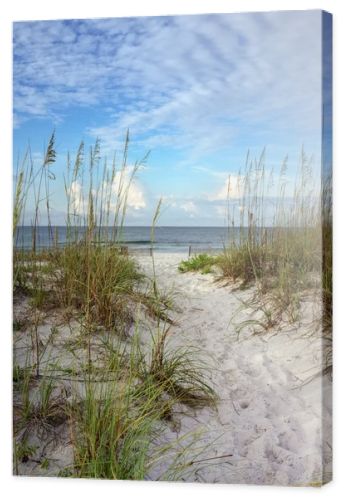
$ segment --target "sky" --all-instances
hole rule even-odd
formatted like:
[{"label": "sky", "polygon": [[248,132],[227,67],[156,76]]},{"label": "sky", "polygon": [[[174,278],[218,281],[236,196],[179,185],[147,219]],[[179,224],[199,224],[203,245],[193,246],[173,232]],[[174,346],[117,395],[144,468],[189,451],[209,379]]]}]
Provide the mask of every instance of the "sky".
[{"label": "sky", "polygon": [[[259,158],[265,147],[265,167],[279,174],[283,158],[288,155],[288,183],[294,180],[302,147],[311,158],[316,175],[320,175],[322,86],[322,16],[319,10],[244,14],[229,14],[52,21],[15,22],[13,26],[14,165],[23,156],[29,143],[34,161],[39,165],[51,132],[55,129],[57,158],[54,170],[56,179],[52,191],[52,223],[63,224],[66,216],[63,176],[67,152],[75,154],[82,139],[87,147],[100,138],[102,154],[111,163],[114,152],[120,156],[128,128],[130,132],[129,168],[149,152],[147,162],[138,172],[130,190],[127,225],[149,225],[159,198],[163,198],[162,225],[217,226],[225,225],[228,181],[235,188],[237,174],[244,164],[248,150],[251,158]],[[235,193],[233,203],[240,203]]]}]

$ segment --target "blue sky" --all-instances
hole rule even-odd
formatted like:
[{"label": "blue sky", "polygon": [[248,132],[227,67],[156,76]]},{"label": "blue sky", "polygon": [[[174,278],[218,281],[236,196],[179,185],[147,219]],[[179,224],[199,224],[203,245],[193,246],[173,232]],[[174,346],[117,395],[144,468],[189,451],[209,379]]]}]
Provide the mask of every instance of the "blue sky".
[{"label": "blue sky", "polygon": [[162,225],[221,225],[225,223],[226,190],[228,175],[233,181],[244,162],[249,148],[252,157],[258,157],[266,146],[266,167],[279,171],[283,159],[288,153],[288,177],[294,177],[302,145],[314,159],[313,164],[318,177],[320,170],[321,130],[321,11],[294,11],[270,13],[55,21],[14,23],[14,159],[23,154],[29,141],[35,158],[38,163],[52,130],[56,131],[57,163],[54,167],[57,179],[52,193],[53,219],[55,223],[64,223],[65,210],[62,175],[67,150],[74,154],[82,138],[88,146],[100,137],[103,153],[111,159],[114,150],[120,151],[128,127],[131,139],[129,165],[151,151],[145,168],[139,171],[131,191],[128,224],[145,225],[150,223],[158,197],[163,196],[165,208],[161,218]]}]

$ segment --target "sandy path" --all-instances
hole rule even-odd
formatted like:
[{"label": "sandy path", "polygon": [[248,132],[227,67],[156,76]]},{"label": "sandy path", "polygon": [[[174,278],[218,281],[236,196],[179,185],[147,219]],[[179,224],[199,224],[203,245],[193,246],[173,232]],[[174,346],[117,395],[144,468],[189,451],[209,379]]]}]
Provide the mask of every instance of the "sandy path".
[{"label": "sandy path", "polygon": [[[171,439],[200,428],[205,431],[201,443],[210,444],[209,448],[200,455],[199,460],[210,458],[196,464],[192,479],[190,470],[187,479],[206,482],[307,485],[323,482],[323,474],[329,478],[330,464],[329,422],[331,411],[328,397],[324,398],[323,393],[331,388],[326,377],[317,376],[310,383],[302,384],[319,370],[321,359],[321,344],[319,338],[302,338],[302,327],[299,334],[294,329],[258,336],[243,335],[238,341],[232,320],[233,313],[239,309],[241,302],[250,292],[236,292],[214,283],[213,276],[194,273],[181,274],[177,270],[177,265],[184,256],[180,254],[158,254],[154,256],[157,279],[162,289],[177,291],[176,303],[181,311],[174,314],[178,324],[172,328],[171,342],[178,345],[189,343],[200,347],[213,356],[210,363],[213,367],[211,379],[219,398],[217,411],[207,408],[180,417],[178,427],[168,430],[163,439]],[[137,261],[149,276],[152,272],[152,262],[150,256],[140,256]],[[247,312],[243,311],[237,319],[247,318]],[[325,419],[322,433],[322,420],[324,415]],[[233,455],[229,457],[215,458],[225,455]]]}]

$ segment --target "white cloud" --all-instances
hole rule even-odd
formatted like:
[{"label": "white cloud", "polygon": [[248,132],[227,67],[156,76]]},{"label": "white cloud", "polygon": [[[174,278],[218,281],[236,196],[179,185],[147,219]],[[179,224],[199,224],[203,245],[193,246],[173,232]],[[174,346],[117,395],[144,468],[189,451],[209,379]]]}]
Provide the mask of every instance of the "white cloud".
[{"label": "white cloud", "polygon": [[179,149],[190,149],[192,154],[198,156],[233,143],[244,128],[255,127],[260,137],[268,128],[286,131],[296,130],[302,141],[309,134],[320,129],[320,19],[319,12],[270,12],[272,13],[116,19],[14,23],[14,101],[16,114],[22,118],[28,116],[60,118],[73,106],[96,106],[110,110],[110,122],[90,127],[90,134],[100,136],[109,144],[113,144],[129,126],[137,142],[149,148],[163,143]]},{"label": "white cloud", "polygon": [[[133,216],[146,207],[146,202],[143,187],[137,179],[131,179],[132,167],[126,167],[123,174],[119,170],[116,174],[111,188],[112,192],[110,200],[110,207],[111,214],[120,209],[120,211],[126,202],[127,211]],[[88,206],[87,194],[83,192],[83,188],[81,184],[77,179],[71,183],[69,191],[70,197],[70,214],[81,215],[85,214]],[[94,189],[93,192],[94,202],[96,203],[101,190]],[[104,201],[107,199],[107,187],[105,182],[103,187],[104,195]],[[106,208],[104,203],[104,210]]]},{"label": "white cloud", "polygon": [[[140,183],[135,179],[131,180],[130,178],[132,169],[131,168],[127,168],[123,177],[120,171],[117,172],[113,183],[112,189],[115,197],[120,193],[120,196],[125,200],[126,195],[126,199],[127,207],[136,211],[137,211],[146,207],[146,203],[143,189]],[[116,205],[115,203],[111,208],[115,209]]]},{"label": "white cloud", "polygon": [[206,195],[208,200],[213,201],[224,201],[232,199],[238,199],[242,197],[243,193],[243,181],[242,177],[239,177],[235,175],[230,174],[225,180],[222,186],[214,193]]},{"label": "white cloud", "polygon": [[188,201],[186,201],[180,205],[181,210],[182,209],[191,216],[197,215],[199,211],[198,208],[194,202],[195,201],[190,200]]},{"label": "white cloud", "polygon": [[84,198],[81,183],[76,180],[71,183],[71,185],[69,190],[70,202],[70,215],[82,215],[85,211],[85,200]]}]

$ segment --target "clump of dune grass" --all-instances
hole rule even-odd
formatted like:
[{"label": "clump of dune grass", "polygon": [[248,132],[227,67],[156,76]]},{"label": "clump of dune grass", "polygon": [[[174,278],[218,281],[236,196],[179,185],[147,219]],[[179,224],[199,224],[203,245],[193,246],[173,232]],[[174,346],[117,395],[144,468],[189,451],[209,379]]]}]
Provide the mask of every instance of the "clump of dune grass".
[{"label": "clump of dune grass", "polygon": [[[177,454],[180,458],[187,446],[177,446],[177,442],[156,445],[164,425],[162,419],[172,410],[173,398],[162,401],[163,389],[160,384],[154,383],[147,379],[145,385],[137,389],[131,388],[116,390],[116,387],[107,387],[99,394],[87,387],[86,397],[81,403],[75,406],[71,413],[72,430],[74,449],[74,463],[68,474],[75,477],[93,478],[142,480],[148,478],[151,471],[158,461],[164,461],[167,456],[174,464],[168,464],[165,474],[170,475],[177,467],[174,459]],[[190,465],[187,458],[178,468],[182,470],[187,469]]]},{"label": "clump of dune grass", "polygon": [[[109,165],[101,162],[100,142],[97,140],[86,156],[84,143],[80,144],[74,162],[68,154],[64,179],[66,202],[65,244],[60,246],[51,223],[50,186],[56,179],[53,173],[56,156],[54,133],[50,138],[43,163],[37,171],[33,167],[29,151],[26,158],[30,163],[30,168],[25,164],[20,167],[14,198],[14,231],[13,278],[14,294],[22,293],[31,297],[32,305],[41,309],[59,307],[77,311],[86,318],[88,324],[100,325],[123,334],[129,328],[137,302],[145,304],[152,313],[165,317],[165,305],[163,301],[151,300],[151,294],[144,295],[139,293],[139,286],[144,278],[122,244],[122,236],[130,185],[139,168],[146,162],[147,155],[129,170],[128,164],[129,133],[127,132],[122,156],[118,166],[115,160]],[[29,199],[34,205],[34,219],[32,223],[32,248],[21,249],[17,227],[25,218],[25,206]],[[37,243],[40,221],[43,216],[48,223],[47,230],[48,248],[39,248]]]},{"label": "clump of dune grass", "polygon": [[167,348],[170,327],[158,331],[152,338],[152,348],[149,366],[144,374],[144,378],[152,378],[164,386],[166,391],[177,400],[182,403],[194,406],[214,405],[216,399],[216,394],[213,389],[209,379],[210,375],[206,366],[206,360],[202,359],[200,350],[191,346],[186,346],[173,349]]},{"label": "clump of dune grass", "polygon": [[35,377],[33,372],[30,366],[27,366],[23,369],[16,368],[14,372],[14,379],[19,397],[14,404],[14,423],[16,432],[24,430],[24,437],[34,430],[40,435],[54,426],[61,424],[67,418],[65,402],[61,395],[54,394],[55,384],[54,379],[48,374],[44,376],[38,381]]},{"label": "clump of dune grass", "polygon": [[[132,170],[128,172],[127,160],[129,136],[127,132],[121,164],[117,166],[114,160],[110,167],[106,162],[101,166],[100,144],[98,139],[85,159],[84,143],[80,144],[73,163],[68,155],[64,179],[67,205],[66,234],[66,242],[62,247],[58,245],[51,222],[50,185],[55,182],[54,165],[56,158],[54,133],[50,138],[41,167],[36,171],[33,166],[22,165],[18,175],[18,180],[14,197],[14,220],[13,224],[15,248],[14,255],[14,292],[22,292],[30,295],[34,306],[42,309],[53,306],[75,308],[87,317],[89,322],[102,324],[106,327],[122,330],[123,324],[127,325],[132,314],[129,307],[132,292],[142,278],[133,261],[122,253],[121,235],[126,213],[127,200],[130,183],[139,168],[146,159],[136,163]],[[28,199],[34,203],[34,218],[32,224],[32,249],[20,250],[17,227],[25,218],[25,207]],[[42,250],[38,248],[37,241],[39,224],[43,216],[47,222],[47,232],[48,248]],[[25,158],[30,159],[30,152]]]},{"label": "clump of dune grass", "polygon": [[[265,271],[266,259],[270,255],[265,253],[267,249],[260,247],[251,249],[247,243],[243,243],[239,245],[235,244],[225,248],[222,255],[217,258],[217,264],[222,272],[222,276],[235,282],[239,281],[242,288],[254,283],[256,279],[263,275]],[[273,266],[273,262],[269,259],[269,263]]]},{"label": "clump of dune grass", "polygon": [[92,387],[87,385],[86,396],[80,405],[76,405],[72,418],[75,422],[74,435],[74,475],[78,477],[106,478],[111,479],[144,479],[149,465],[148,451],[153,437],[155,425],[160,418],[161,412],[156,401],[160,394],[155,386],[152,391],[143,392],[141,399],[136,396],[135,389],[127,384],[122,388],[122,381],[120,383],[107,386],[98,395]]},{"label": "clump of dune grass", "polygon": [[18,462],[27,462],[32,455],[36,452],[37,447],[29,444],[27,439],[23,439],[22,441],[18,442],[14,441],[14,459],[16,466],[17,474],[18,476]]},{"label": "clump of dune grass", "polygon": [[257,297],[250,305],[264,312],[264,321],[260,321],[269,328],[283,320],[296,321],[300,312],[300,297],[309,291],[317,292],[321,286],[322,254],[321,234],[322,236],[320,186],[315,183],[312,168],[312,160],[302,151],[299,165],[295,180],[288,180],[287,158],[283,163],[278,174],[266,168],[265,153],[261,155],[260,159],[251,161],[248,155],[244,170],[240,171],[237,186],[237,192],[232,195],[238,202],[233,204],[233,212],[228,217],[233,233],[222,254],[217,257],[217,264],[222,272],[222,277],[235,283],[241,288],[253,286]]},{"label": "clump of dune grass", "polygon": [[206,365],[199,365],[193,351],[188,348],[174,351],[166,350],[165,341],[167,330],[161,332],[157,337],[152,339],[152,353],[149,359],[142,347],[137,329],[128,346],[115,345],[108,342],[104,344],[105,367],[97,384],[94,378],[86,378],[84,383],[85,393],[82,398],[77,395],[70,405],[70,420],[71,432],[74,448],[74,463],[69,473],[76,477],[86,477],[116,479],[145,479],[161,454],[162,460],[166,453],[172,455],[177,442],[167,443],[159,450],[156,443],[165,421],[171,419],[173,410],[176,404],[211,404],[215,395],[204,377]]},{"label": "clump of dune grass", "polygon": [[57,267],[56,288],[59,301],[63,307],[73,307],[83,311],[89,310],[90,320],[103,325],[108,328],[121,330],[123,324],[126,325],[131,319],[131,312],[129,304],[134,296],[134,288],[142,278],[133,260],[126,256],[120,254],[117,248],[96,246],[89,248],[82,245],[77,249],[73,246],[69,246],[56,254],[55,263]]},{"label": "clump of dune grass", "polygon": [[189,258],[188,260],[184,260],[179,263],[178,269],[181,273],[192,272],[200,272],[203,274],[207,274],[212,272],[212,268],[217,262],[217,258],[210,255],[203,253],[205,254],[199,254]]},{"label": "clump of dune grass", "polygon": [[155,285],[154,286],[153,279],[147,290],[143,292],[138,292],[137,299],[144,305],[149,316],[150,316],[158,321],[162,321],[166,324],[174,324],[174,321],[171,316],[171,311],[177,309],[174,301],[175,293],[170,291],[164,291],[160,289]]}]

